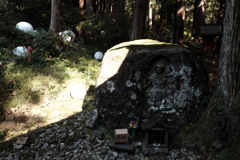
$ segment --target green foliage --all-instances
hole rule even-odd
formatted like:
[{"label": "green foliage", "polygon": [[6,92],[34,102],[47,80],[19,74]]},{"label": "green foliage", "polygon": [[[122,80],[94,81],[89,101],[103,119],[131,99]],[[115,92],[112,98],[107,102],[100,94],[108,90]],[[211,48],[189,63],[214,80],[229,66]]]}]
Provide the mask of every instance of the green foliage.
[{"label": "green foliage", "polygon": [[[89,20],[84,21],[79,23],[76,28],[78,31],[82,31],[85,37],[85,42],[88,44],[96,45],[103,49],[107,49],[119,43],[127,40],[128,38],[128,34],[126,29],[124,33],[119,33],[116,25],[115,21],[109,17],[105,17],[100,15],[93,15],[93,16],[86,18]],[[101,30],[105,32],[105,34],[101,34]]]},{"label": "green foliage", "polygon": [[135,114],[133,113],[131,113],[127,116],[131,118],[131,119],[135,119],[133,120],[139,121],[139,117],[135,116]]}]

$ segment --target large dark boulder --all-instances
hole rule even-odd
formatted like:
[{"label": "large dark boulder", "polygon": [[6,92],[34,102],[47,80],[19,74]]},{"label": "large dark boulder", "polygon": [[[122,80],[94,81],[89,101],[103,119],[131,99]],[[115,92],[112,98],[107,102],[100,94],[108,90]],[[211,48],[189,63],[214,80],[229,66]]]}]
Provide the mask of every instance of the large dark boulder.
[{"label": "large dark boulder", "polygon": [[202,63],[190,50],[175,44],[171,44],[150,40],[137,40],[119,44],[113,47],[106,52],[103,59],[100,73],[97,82],[97,108],[100,116],[110,131],[112,131],[117,128],[127,128],[131,119],[129,118],[128,114],[133,114],[139,118],[140,123],[151,118],[170,129],[177,129],[185,124],[196,120],[195,116],[196,112],[199,108],[199,103],[208,92],[208,77],[205,69]]}]

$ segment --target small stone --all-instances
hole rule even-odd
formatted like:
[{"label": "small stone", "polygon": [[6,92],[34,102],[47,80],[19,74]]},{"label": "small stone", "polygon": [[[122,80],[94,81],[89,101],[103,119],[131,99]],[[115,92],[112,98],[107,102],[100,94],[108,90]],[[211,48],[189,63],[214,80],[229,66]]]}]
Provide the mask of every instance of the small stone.
[{"label": "small stone", "polygon": [[76,149],[72,152],[76,154],[77,152],[78,154],[78,149]]},{"label": "small stone", "polygon": [[101,153],[105,155],[108,151],[108,148],[105,148],[105,147],[101,149]]},{"label": "small stone", "polygon": [[65,139],[67,135],[65,134],[67,133],[62,133],[60,137],[63,139]]},{"label": "small stone", "polygon": [[5,116],[5,120],[14,120],[15,116],[12,114],[6,114]]},{"label": "small stone", "polygon": [[103,132],[98,130],[94,130],[94,134],[97,138],[102,139],[103,139]]},{"label": "small stone", "polygon": [[57,146],[55,144],[51,144],[50,146],[51,148],[55,148]]},{"label": "small stone", "polygon": [[17,144],[28,145],[29,145],[30,142],[29,137],[19,137],[16,142]]},{"label": "small stone", "polygon": [[114,151],[113,154],[114,157],[118,157],[118,153]]},{"label": "small stone", "polygon": [[22,149],[24,145],[20,144],[16,144],[18,145],[14,145],[14,149],[18,149],[16,150]]},{"label": "small stone", "polygon": [[73,136],[74,134],[74,132],[70,132],[69,135],[69,136]]},{"label": "small stone", "polygon": [[4,121],[0,123],[0,128],[3,129],[15,129],[16,127],[16,123],[13,121]]}]

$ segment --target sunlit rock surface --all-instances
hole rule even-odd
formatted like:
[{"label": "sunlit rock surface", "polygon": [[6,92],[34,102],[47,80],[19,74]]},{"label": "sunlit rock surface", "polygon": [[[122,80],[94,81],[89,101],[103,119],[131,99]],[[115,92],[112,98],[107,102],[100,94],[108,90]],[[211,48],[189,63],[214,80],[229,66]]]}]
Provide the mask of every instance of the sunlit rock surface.
[{"label": "sunlit rock surface", "polygon": [[199,108],[199,104],[203,98],[208,92],[208,77],[205,68],[201,62],[192,52],[187,49],[175,44],[164,43],[151,40],[137,40],[119,44],[113,47],[106,52],[103,59],[100,73],[97,82],[97,106],[99,114],[110,131],[112,131],[116,128],[127,128],[130,120],[128,116],[130,113],[135,115],[140,118],[140,123],[145,120],[153,118],[163,125],[172,129],[176,129],[185,124],[196,120],[196,113]]}]

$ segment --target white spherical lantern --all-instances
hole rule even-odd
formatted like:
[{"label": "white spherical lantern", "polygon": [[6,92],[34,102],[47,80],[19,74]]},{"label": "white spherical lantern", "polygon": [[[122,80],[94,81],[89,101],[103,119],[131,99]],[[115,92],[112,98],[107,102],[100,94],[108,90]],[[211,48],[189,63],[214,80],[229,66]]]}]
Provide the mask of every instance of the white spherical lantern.
[{"label": "white spherical lantern", "polygon": [[77,99],[81,98],[82,100],[85,96],[86,94],[86,89],[85,85],[81,84],[75,84],[71,87],[70,92],[70,96],[71,94],[72,98]]},{"label": "white spherical lantern", "polygon": [[30,23],[26,22],[20,22],[16,24],[16,28],[25,32],[32,32],[34,30],[33,27]]},{"label": "white spherical lantern", "polygon": [[27,50],[27,48],[22,46],[20,46],[16,47],[13,51],[13,54],[21,57],[26,57],[28,55]]},{"label": "white spherical lantern", "polygon": [[76,36],[75,35],[73,31],[69,30],[65,30],[65,31],[59,33],[59,34],[63,39],[65,44],[66,43],[73,42],[74,41]]},{"label": "white spherical lantern", "polygon": [[101,33],[101,35],[105,35],[105,31],[103,30],[99,33]]},{"label": "white spherical lantern", "polygon": [[94,54],[94,58],[98,60],[102,60],[103,58],[103,53],[99,51],[98,51]]}]

